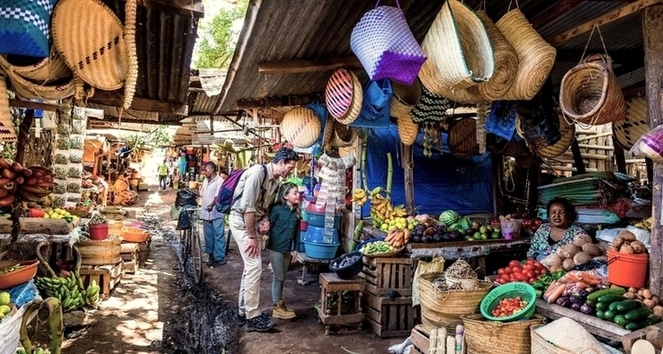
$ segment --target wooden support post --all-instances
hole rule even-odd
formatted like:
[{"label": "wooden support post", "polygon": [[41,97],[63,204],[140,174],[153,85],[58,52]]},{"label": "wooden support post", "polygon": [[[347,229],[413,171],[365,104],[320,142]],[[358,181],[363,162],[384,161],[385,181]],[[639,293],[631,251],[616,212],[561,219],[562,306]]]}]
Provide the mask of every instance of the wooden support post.
[{"label": "wooden support post", "polygon": [[[642,19],[644,43],[646,92],[648,122],[650,129],[663,124],[663,113],[662,108],[663,100],[663,6],[659,5],[646,8],[642,11]],[[661,211],[663,194],[662,189],[663,182],[662,163],[654,163],[653,168],[654,174],[652,184],[652,213],[654,221],[651,232],[651,248],[649,262],[649,278],[650,290],[656,294],[661,294],[663,290],[663,280],[661,276],[663,269],[663,228],[661,224]]]},{"label": "wooden support post", "polygon": [[577,172],[572,174],[575,175],[582,174],[586,173],[586,169],[584,163],[582,159],[582,154],[581,154],[579,145],[577,139],[574,139],[571,146],[572,153],[573,155],[574,163]]},{"label": "wooden support post", "polygon": [[626,162],[625,158],[624,149],[619,145],[615,136],[613,135],[612,141],[613,139],[614,152],[615,160],[617,167],[617,171],[622,173],[627,174],[628,172],[626,168]]},{"label": "wooden support post", "polygon": [[411,145],[407,146],[403,145],[402,156],[404,171],[405,205],[406,209],[410,215],[414,215],[414,193],[413,170],[413,166],[414,162],[413,157],[413,149]]}]

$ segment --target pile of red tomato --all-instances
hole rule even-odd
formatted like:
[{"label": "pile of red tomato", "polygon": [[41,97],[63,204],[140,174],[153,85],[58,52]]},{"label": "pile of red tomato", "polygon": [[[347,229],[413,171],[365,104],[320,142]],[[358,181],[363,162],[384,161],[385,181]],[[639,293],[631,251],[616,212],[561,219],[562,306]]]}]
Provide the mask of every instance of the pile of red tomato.
[{"label": "pile of red tomato", "polygon": [[531,284],[540,278],[544,274],[548,273],[548,270],[539,262],[531,258],[529,258],[522,262],[515,260],[510,261],[508,266],[498,269],[498,277],[494,280],[499,284],[504,284],[512,282],[525,282]]},{"label": "pile of red tomato", "polygon": [[513,315],[523,310],[528,304],[528,301],[522,300],[520,296],[517,296],[513,298],[505,298],[501,299],[496,307],[491,311],[491,315],[495,317],[505,317]]}]

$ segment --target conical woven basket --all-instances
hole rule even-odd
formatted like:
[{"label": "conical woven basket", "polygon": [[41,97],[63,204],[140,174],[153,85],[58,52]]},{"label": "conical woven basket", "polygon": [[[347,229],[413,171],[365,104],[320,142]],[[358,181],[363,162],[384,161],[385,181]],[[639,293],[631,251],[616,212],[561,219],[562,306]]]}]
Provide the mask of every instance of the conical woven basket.
[{"label": "conical woven basket", "polygon": [[455,120],[451,123],[449,128],[448,143],[449,148],[455,156],[464,157],[479,154],[479,146],[477,142],[476,129],[476,119],[468,117]]},{"label": "conical woven basket", "polygon": [[645,97],[635,97],[626,102],[627,110],[627,115],[625,119],[613,122],[613,133],[620,146],[625,149],[630,149],[637,140],[649,130],[649,126],[647,120],[647,109]]},{"label": "conical woven basket", "polygon": [[52,17],[52,29],[53,43],[61,54],[69,68],[91,86],[104,90],[114,90],[122,87],[128,71],[128,59],[122,24],[112,10],[99,0],[60,0],[55,7]]},{"label": "conical woven basket", "polygon": [[307,107],[297,107],[288,112],[284,115],[283,120],[280,125],[281,134],[296,147],[304,148],[312,145],[317,139],[321,131],[321,125],[320,120],[315,111]]},{"label": "conical woven basket", "polygon": [[343,124],[348,125],[355,121],[361,112],[363,101],[363,93],[362,86],[358,78],[353,72],[349,72],[352,79],[353,87],[353,91],[351,103],[346,113],[340,117],[337,118],[337,121]]},{"label": "conical woven basket", "polygon": [[417,78],[413,85],[409,86],[393,81],[391,82],[392,86],[393,94],[390,100],[390,116],[397,117],[407,116],[414,107],[420,100],[422,94],[421,83]]},{"label": "conical woven basket", "polygon": [[584,59],[582,63],[569,70],[562,79],[560,87],[560,106],[565,116],[572,121],[593,125],[598,125],[617,121],[626,118],[626,103],[620,86],[612,68],[612,59],[606,55],[593,55]]},{"label": "conical woven basket", "polygon": [[560,112],[558,116],[559,120],[560,139],[558,141],[551,145],[546,144],[545,140],[541,139],[537,141],[533,148],[533,152],[537,155],[543,158],[554,158],[564,153],[571,145],[575,136],[576,129],[574,124],[569,124]]},{"label": "conical woven basket", "polygon": [[484,25],[472,10],[458,0],[447,0],[433,22],[422,43],[422,47],[428,58],[419,74],[423,84],[434,93],[438,95],[444,95],[455,90],[466,88],[488,80],[493,74],[495,66],[492,47]]},{"label": "conical woven basket", "polygon": [[413,121],[409,114],[404,116],[400,116],[396,118],[397,122],[397,127],[399,136],[402,143],[407,146],[411,146],[416,140],[418,133],[419,129],[419,125]]},{"label": "conical woven basket", "polygon": [[547,79],[554,64],[556,55],[556,49],[546,42],[531,25],[520,10],[516,8],[506,13],[496,24],[499,29],[507,40],[513,47],[517,54],[519,60],[518,69],[515,80],[507,92],[503,97],[504,100],[531,100],[540,90]]},{"label": "conical woven basket", "polygon": [[461,316],[464,327],[465,338],[468,354],[514,353],[515,354],[530,354],[531,350],[530,327],[545,323],[545,317],[536,315],[529,319],[510,322],[505,323],[497,321],[490,321],[486,319],[479,313]]},{"label": "conical woven basket", "polygon": [[47,83],[72,76],[72,72],[66,65],[57,51],[52,48],[50,56],[32,65],[15,65],[10,63],[4,56],[0,56],[0,65],[8,70],[10,70],[28,80],[41,83]]}]

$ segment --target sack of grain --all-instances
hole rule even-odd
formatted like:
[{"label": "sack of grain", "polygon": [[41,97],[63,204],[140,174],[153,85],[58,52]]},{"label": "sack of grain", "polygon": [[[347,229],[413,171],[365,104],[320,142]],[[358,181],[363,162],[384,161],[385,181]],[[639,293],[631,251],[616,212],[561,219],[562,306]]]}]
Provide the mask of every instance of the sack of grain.
[{"label": "sack of grain", "polygon": [[610,354],[610,352],[590,333],[581,325],[575,321],[566,317],[562,317],[544,326],[531,326],[531,354],[570,354],[574,353],[593,354]]}]

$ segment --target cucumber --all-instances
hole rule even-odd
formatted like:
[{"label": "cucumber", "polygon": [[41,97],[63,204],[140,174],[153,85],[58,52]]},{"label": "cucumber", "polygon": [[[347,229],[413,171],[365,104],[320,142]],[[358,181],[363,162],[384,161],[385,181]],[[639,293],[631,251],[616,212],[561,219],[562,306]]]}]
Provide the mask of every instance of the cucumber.
[{"label": "cucumber", "polygon": [[661,322],[661,317],[657,316],[653,316],[643,319],[639,320],[630,322],[625,325],[625,329],[633,331],[636,330]]},{"label": "cucumber", "polygon": [[608,310],[603,312],[603,319],[610,321],[614,321],[613,320],[616,315],[616,313],[615,312],[611,310]]},{"label": "cucumber", "polygon": [[608,307],[609,309],[610,310],[616,313],[618,313],[617,306],[621,301],[616,301],[611,303],[610,303]]},{"label": "cucumber", "polygon": [[611,288],[608,288],[595,291],[591,293],[587,296],[587,300],[590,301],[599,301],[600,296],[609,295],[622,295],[627,291],[623,288],[619,287],[615,287]]},{"label": "cucumber", "polygon": [[602,310],[598,309],[597,309],[596,313],[596,317],[598,317],[598,318],[603,320],[605,319],[604,312]]},{"label": "cucumber", "polygon": [[599,297],[598,300],[599,302],[608,303],[612,303],[618,301],[622,301],[626,299],[624,296],[620,295],[616,295],[608,294],[609,295],[604,295]]},{"label": "cucumber", "polygon": [[616,310],[620,312],[625,312],[642,307],[643,305],[642,303],[634,300],[626,300],[619,302],[616,306]]},{"label": "cucumber", "polygon": [[597,302],[595,306],[597,310],[607,310],[609,305],[608,303]]},{"label": "cucumber", "polygon": [[644,307],[634,309],[627,312],[624,316],[627,320],[631,321],[635,321],[646,318],[648,316],[652,313],[652,311],[649,307],[645,306],[642,306]]},{"label": "cucumber", "polygon": [[623,314],[617,314],[613,319],[613,321],[614,323],[623,327],[629,322],[624,316]]}]

